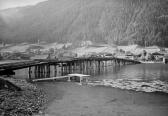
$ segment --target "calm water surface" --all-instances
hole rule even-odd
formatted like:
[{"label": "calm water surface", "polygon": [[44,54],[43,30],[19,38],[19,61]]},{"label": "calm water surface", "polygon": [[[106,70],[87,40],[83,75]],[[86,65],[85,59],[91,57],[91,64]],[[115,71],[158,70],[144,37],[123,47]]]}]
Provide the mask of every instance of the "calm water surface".
[{"label": "calm water surface", "polygon": [[162,64],[140,64],[136,65],[129,65],[113,67],[109,68],[108,71],[103,74],[97,75],[96,74],[96,78],[100,79],[104,78],[102,79],[134,79],[151,80],[155,80],[168,81],[168,65]]},{"label": "calm water surface", "polygon": [[[86,71],[73,70],[72,73],[80,73],[92,75],[90,79],[94,80],[111,79],[134,79],[151,80],[155,80],[168,81],[168,65],[164,64],[136,64],[138,65],[133,65],[117,66],[113,66],[105,67],[100,71],[99,71],[95,69],[89,69]],[[28,69],[21,69],[23,70],[19,70],[15,71],[15,77],[20,78],[28,78]],[[45,76],[54,77],[54,70],[51,66],[51,71],[49,75],[45,74],[47,75]],[[60,71],[57,71],[57,76],[61,76]],[[38,78],[34,76],[36,75],[32,73],[32,78]],[[42,77],[37,77],[40,78]]]},{"label": "calm water surface", "polygon": [[[49,67],[51,68],[50,73],[46,73],[40,74],[34,72],[32,69],[31,78],[45,78],[52,77],[69,74],[70,73],[78,73],[91,75],[89,79],[89,81],[88,85],[95,86],[100,86],[98,85],[105,86],[110,86],[110,87],[123,89],[139,91],[150,92],[154,92],[158,91],[161,92],[168,93],[168,65],[164,64],[138,64],[136,65],[114,66],[102,67],[100,70],[95,67],[92,67],[81,71],[76,69],[77,70],[71,70],[70,72],[66,72],[68,71],[62,73],[60,67],[58,67],[56,72],[56,74],[53,66]],[[20,70],[17,70],[16,73],[15,77],[20,78],[27,78],[27,80],[30,76],[28,73],[28,69],[24,69]]]}]

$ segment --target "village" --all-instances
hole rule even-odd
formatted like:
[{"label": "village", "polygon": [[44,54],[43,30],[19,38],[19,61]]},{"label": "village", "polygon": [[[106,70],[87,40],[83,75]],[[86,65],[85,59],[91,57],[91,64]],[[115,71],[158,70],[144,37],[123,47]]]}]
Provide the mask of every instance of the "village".
[{"label": "village", "polygon": [[121,46],[105,44],[97,44],[93,43],[90,41],[82,41],[78,47],[74,48],[73,47],[72,43],[64,43],[66,44],[60,43],[53,43],[39,42],[32,44],[27,43],[15,44],[17,45],[11,44],[7,44],[5,45],[4,43],[0,45],[0,59],[1,61],[6,60],[27,60],[48,59],[57,59],[78,58],[99,57],[113,57],[140,61],[143,63],[167,63],[168,55],[168,48],[164,48],[157,46],[153,46],[143,47],[135,44],[126,46]]}]

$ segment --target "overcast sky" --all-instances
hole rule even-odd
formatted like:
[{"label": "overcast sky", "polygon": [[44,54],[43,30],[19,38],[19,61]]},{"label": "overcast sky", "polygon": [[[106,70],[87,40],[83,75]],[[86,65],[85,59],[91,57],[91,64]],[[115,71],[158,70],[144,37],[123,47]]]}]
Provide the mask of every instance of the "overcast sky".
[{"label": "overcast sky", "polygon": [[22,7],[30,5],[35,5],[40,2],[46,1],[48,0],[0,0],[0,10],[4,10],[5,9],[17,7]]}]

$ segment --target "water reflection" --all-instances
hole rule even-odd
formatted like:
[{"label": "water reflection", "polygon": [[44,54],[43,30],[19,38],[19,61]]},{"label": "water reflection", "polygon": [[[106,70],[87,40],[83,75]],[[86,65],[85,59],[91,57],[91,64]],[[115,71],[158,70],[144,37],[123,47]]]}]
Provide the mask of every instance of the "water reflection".
[{"label": "water reflection", "polygon": [[[132,65],[114,66],[107,66],[109,67],[102,66],[101,68],[95,67],[97,66],[91,67],[87,67],[89,68],[83,67],[85,68],[81,69],[78,67],[74,68],[74,67],[69,68],[71,67],[64,66],[63,68],[59,66],[55,66],[45,67],[45,69],[41,69],[39,72],[37,69],[37,67],[32,67],[31,70],[30,75],[28,69],[24,69],[15,71],[16,73],[15,77],[20,78],[30,78],[28,77],[35,78],[45,78],[58,76],[65,75],[71,73],[79,73],[84,74],[91,75],[91,79],[94,80],[113,79],[134,79],[151,80],[155,80],[168,81],[168,65],[162,64],[138,64],[136,65]],[[43,71],[44,70],[46,71]]]}]

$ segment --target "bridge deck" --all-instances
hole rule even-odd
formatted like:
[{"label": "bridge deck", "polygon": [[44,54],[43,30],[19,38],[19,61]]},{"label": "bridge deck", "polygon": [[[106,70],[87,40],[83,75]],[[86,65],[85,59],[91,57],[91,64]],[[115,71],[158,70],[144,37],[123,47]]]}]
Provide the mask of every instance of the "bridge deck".
[{"label": "bridge deck", "polygon": [[0,64],[0,71],[9,70],[15,70],[25,68],[32,66],[39,65],[40,64],[44,64],[42,62],[36,61],[19,61],[21,62],[17,61],[16,62],[6,63]]},{"label": "bridge deck", "polygon": [[103,61],[114,60],[118,60],[127,62],[131,62],[140,63],[139,61],[128,59],[117,58],[111,57],[90,57],[88,58],[79,58],[69,59],[63,60],[49,59],[39,59],[34,61],[38,61],[42,62],[55,63],[65,63],[69,62],[82,61]]},{"label": "bridge deck", "polygon": [[123,59],[111,57],[110,58],[108,57],[109,58],[104,57],[106,58],[102,57],[96,57],[92,58],[76,58],[72,59],[60,60],[52,59],[54,60],[50,59],[52,60],[48,59],[42,60],[38,59],[40,60],[27,61],[15,62],[0,64],[0,73],[1,71],[10,70],[15,70],[29,67],[38,65],[49,64],[67,63],[72,63],[78,61],[104,61],[113,60],[117,61],[130,62],[135,63],[139,63],[141,62],[129,59]]}]

